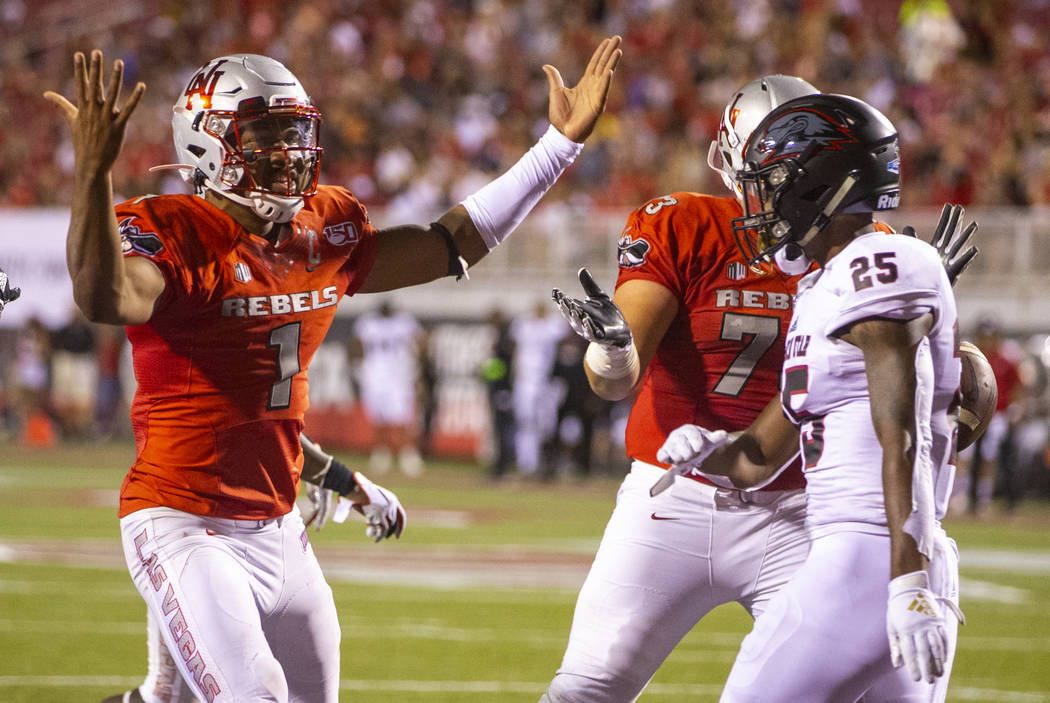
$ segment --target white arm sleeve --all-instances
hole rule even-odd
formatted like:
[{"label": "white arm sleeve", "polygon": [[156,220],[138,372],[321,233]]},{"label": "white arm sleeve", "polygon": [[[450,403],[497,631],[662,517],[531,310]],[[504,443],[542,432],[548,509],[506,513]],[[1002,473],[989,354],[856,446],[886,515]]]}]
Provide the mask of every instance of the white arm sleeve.
[{"label": "white arm sleeve", "polygon": [[509,170],[468,197],[461,203],[467,211],[490,251],[507,238],[579,154],[584,145],[572,141],[562,134],[552,125],[534,146]]}]

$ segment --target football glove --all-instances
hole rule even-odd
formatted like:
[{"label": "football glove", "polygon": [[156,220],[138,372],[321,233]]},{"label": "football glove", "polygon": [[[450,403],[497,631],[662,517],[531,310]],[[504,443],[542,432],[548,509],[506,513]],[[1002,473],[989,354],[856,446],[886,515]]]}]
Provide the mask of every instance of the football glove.
[{"label": "football glove", "polygon": [[364,516],[368,524],[366,534],[376,542],[392,536],[399,538],[406,524],[406,514],[398,499],[394,493],[372,482],[359,472],[354,472],[353,476],[358,486],[367,498],[367,502],[351,504],[353,508]]},{"label": "football glove", "polygon": [[307,496],[313,506],[313,511],[305,521],[307,527],[313,525],[316,531],[320,531],[324,526],[335,514],[338,503],[338,494],[331,490],[304,481],[306,488]]},{"label": "football glove", "polygon": [[[979,225],[973,220],[964,230],[960,230],[960,223],[965,209],[959,205],[945,204],[930,242],[938,251],[950,282],[954,286],[958,277],[968,266],[979,251],[973,244],[963,251],[964,247]],[[902,234],[915,237],[916,233],[914,227],[906,226],[902,230]]]},{"label": "football glove", "polygon": [[558,306],[561,313],[576,333],[589,342],[593,342],[602,346],[626,349],[633,341],[630,329],[620,309],[612,300],[597,284],[586,268],[581,268],[578,273],[580,282],[587,297],[583,300],[568,297],[558,288],[552,289],[552,298]]},{"label": "football glove", "polygon": [[943,614],[936,597],[929,589],[928,573],[923,570],[902,575],[890,581],[887,611],[887,628],[892,664],[896,669],[905,664],[913,680],[932,682],[943,673],[948,650],[948,643]]},{"label": "football glove", "polygon": [[[657,453],[658,461],[672,465],[650,489],[650,496],[656,496],[672,485],[676,476],[687,474],[698,468],[708,456],[729,440],[727,432],[723,430],[711,431],[696,425],[687,424],[674,429],[669,435]],[[701,472],[703,476],[722,488],[735,488],[730,479],[723,475],[711,475]]]},{"label": "football glove", "polygon": [[20,288],[12,288],[7,274],[2,270],[0,270],[0,312],[1,314],[6,304],[15,300],[20,296]]}]

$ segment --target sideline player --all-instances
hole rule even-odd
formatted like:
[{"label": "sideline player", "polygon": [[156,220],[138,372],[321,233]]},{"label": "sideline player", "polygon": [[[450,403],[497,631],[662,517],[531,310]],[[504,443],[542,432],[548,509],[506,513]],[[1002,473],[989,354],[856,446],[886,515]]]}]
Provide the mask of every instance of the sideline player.
[{"label": "sideline player", "polygon": [[904,663],[912,679],[892,700],[928,701],[943,698],[958,624],[958,552],[939,524],[951,492],[954,416],[960,372],[954,296],[936,249],[912,237],[882,235],[874,226],[873,212],[896,208],[900,195],[897,131],[879,111],[847,95],[816,95],[795,99],[774,110],[755,128],[737,177],[744,190],[745,215],[733,223],[745,254],[752,261],[767,259],[786,247],[819,267],[800,281],[781,376],[781,393],[735,441],[691,424],[673,431],[658,454],[677,471],[701,468],[729,489],[757,488],[773,480],[785,460],[801,451],[805,464],[808,528],[812,545],[804,564],[772,599],[743,643],[720,700],[727,702],[854,701]]},{"label": "sideline player", "polygon": [[606,400],[621,400],[639,388],[627,425],[627,453],[632,461],[590,572],[579,594],[564,658],[543,699],[552,703],[624,703],[634,700],[675,646],[710,610],[724,603],[738,601],[753,617],[762,613],[769,598],[803,562],[809,546],[803,527],[805,504],[802,475],[796,465],[765,490],[754,494],[718,490],[705,479],[680,480],[672,490],[652,500],[648,488],[665,471],[655,454],[671,430],[686,422],[732,431],[746,428],[774,394],[796,279],[764,263],[749,267],[736,246],[730,222],[742,214],[734,173],[751,130],[773,108],[787,100],[819,91],[796,76],[771,75],[747,84],[730,98],[707,160],[733,193],[728,198],[680,191],[650,201],[629,216],[619,239],[619,277],[612,301],[581,271],[589,301],[575,301],[556,290],[554,296],[575,330],[590,341],[584,363],[593,391]]},{"label": "sideline player", "polygon": [[424,330],[413,316],[405,312],[395,313],[390,301],[384,301],[376,312],[363,314],[353,325],[351,344],[359,375],[361,399],[373,431],[374,438],[369,467],[372,472],[380,474],[389,470],[395,460],[406,475],[418,478],[424,471],[423,461],[417,446],[417,420],[421,414],[416,391],[420,375],[420,359]]},{"label": "sideline player", "polygon": [[[275,60],[252,55],[222,56],[199,69],[176,104],[173,120],[177,156],[198,196],[147,196],[112,207],[110,171],[123,142],[126,125],[146,86],[138,84],[123,107],[119,106],[124,64],[117,60],[104,90],[101,51],[74,55],[75,105],[53,91],[44,94],[64,111],[74,134],[75,182],[67,255],[76,302],[92,321],[126,325],[139,385],[132,413],[138,453],[121,489],[121,529],[128,568],[184,678],[200,700],[337,701],[340,635],[333,598],[309,545],[295,502],[302,462],[298,439],[307,403],[306,370],[343,294],[384,291],[459,274],[506,238],[576,156],[604,108],[612,74],[620,58],[619,36],[602,40],[577,87],[565,88],[555,67],[544,66],[549,83],[551,128],[515,166],[426,228],[410,225],[375,231],[360,203],[344,188],[317,185],[321,152],[317,138],[320,115],[296,78]],[[353,486],[324,484],[345,493]]]}]

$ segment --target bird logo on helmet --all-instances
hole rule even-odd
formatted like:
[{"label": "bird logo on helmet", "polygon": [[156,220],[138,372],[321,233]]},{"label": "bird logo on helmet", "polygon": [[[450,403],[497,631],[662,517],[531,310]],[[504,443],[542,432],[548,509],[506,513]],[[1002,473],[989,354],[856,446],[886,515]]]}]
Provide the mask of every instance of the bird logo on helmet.
[{"label": "bird logo on helmet", "polygon": [[250,54],[235,54],[214,59],[194,73],[173,109],[172,124],[177,164],[159,167],[181,169],[183,178],[192,183],[197,194],[202,196],[209,190],[248,207],[263,220],[287,223],[304,206],[304,199],[316,193],[322,150],[317,141],[321,116],[297,78],[282,64],[268,57]]},{"label": "bird logo on helmet", "polygon": [[762,165],[790,156],[800,154],[814,142],[822,148],[841,149],[842,144],[857,141],[842,125],[835,123],[829,116],[807,109],[786,113],[768,126],[756,145],[758,151],[765,155]]}]

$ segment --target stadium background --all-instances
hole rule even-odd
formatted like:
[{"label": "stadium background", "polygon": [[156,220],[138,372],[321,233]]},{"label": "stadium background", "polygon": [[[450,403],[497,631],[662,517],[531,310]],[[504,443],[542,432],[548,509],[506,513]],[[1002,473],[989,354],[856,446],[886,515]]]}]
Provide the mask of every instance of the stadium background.
[{"label": "stadium background", "polygon": [[[489,431],[485,391],[475,372],[490,335],[482,321],[494,309],[520,314],[547,297],[553,285],[573,291],[576,268],[586,264],[606,287],[615,279],[615,239],[629,210],[673,189],[722,193],[722,183],[706,166],[707,147],[731,91],[755,77],[772,71],[800,75],[826,91],[856,94],[885,112],[901,131],[904,198],[888,222],[929,233],[944,201],[962,203],[978,222],[981,254],[957,287],[964,336],[982,318],[999,322],[1016,352],[1045,370],[1050,312],[1050,108],[1050,4],[1044,0],[768,0],[689,2],[678,0],[326,0],[298,3],[263,0],[178,1],[0,0],[0,264],[24,291],[0,321],[0,399],[9,411],[11,358],[29,316],[41,317],[53,330],[68,321],[72,302],[63,258],[72,178],[72,147],[60,113],[40,97],[47,88],[71,95],[71,53],[96,47],[127,65],[127,82],[147,81],[147,94],[132,122],[114,177],[117,199],[152,192],[182,192],[182,183],[147,169],[171,161],[170,108],[191,73],[209,57],[240,51],[268,54],[287,63],[323,111],[323,182],[347,185],[366,203],[377,226],[429,221],[510,165],[545,128],[547,89],[540,65],[551,63],[573,82],[598,38],[613,32],[624,36],[624,53],[606,113],[582,156],[508,242],[472,271],[470,282],[446,281],[389,295],[396,306],[419,315],[437,341],[439,454],[466,461],[436,464],[422,484],[393,486],[421,516],[411,532],[420,561],[442,561],[427,545],[476,549],[478,538],[501,555],[525,542],[546,555],[528,578],[511,569],[502,587],[537,588],[548,572],[557,605],[539,664],[521,676],[541,682],[558,662],[577,572],[557,578],[559,559],[586,564],[616,491],[611,480],[561,488],[565,498],[587,506],[574,521],[549,517],[565,507],[546,489],[524,485],[514,498],[477,482],[475,455],[484,453]],[[7,412],[0,502],[7,517],[0,521],[0,700],[79,700],[84,691],[104,693],[105,683],[59,683],[34,654],[115,646],[119,656],[97,664],[79,657],[57,673],[132,675],[143,666],[135,597],[119,566],[90,559],[70,569],[41,545],[74,544],[68,563],[77,563],[78,536],[113,547],[115,490],[129,459],[127,441],[101,446],[79,443],[42,449],[27,447]],[[976,632],[964,630],[957,699],[1046,701],[1048,652],[1045,526],[1050,526],[1044,502],[1038,500],[1021,511],[1020,524],[949,526],[966,549],[1020,549],[1029,571],[988,557],[972,607],[978,609]],[[350,451],[367,447],[368,433],[353,395],[343,347],[353,318],[388,297],[361,296],[343,301],[334,329],[311,369],[311,422],[329,447]],[[745,623],[734,619],[712,672],[688,662],[669,663],[684,689],[665,688],[666,700],[713,698]],[[124,595],[97,606],[98,636],[54,633],[84,613],[72,605],[78,581],[101,581]],[[510,687],[449,692],[395,692],[394,700],[528,700]],[[370,552],[330,555],[351,561],[376,583],[414,571]],[[370,598],[400,613],[376,590],[335,586],[358,616]],[[401,626],[415,635],[438,614],[408,611]],[[440,587],[462,587],[470,578],[455,579],[455,559]],[[484,680],[501,680],[502,661],[487,665]],[[115,620],[128,624],[116,637],[101,624]],[[506,527],[489,534],[486,525],[509,514]],[[412,672],[389,672],[390,681],[419,678]],[[515,627],[492,615],[491,628]],[[486,600],[469,592],[450,601]],[[418,658],[443,659],[425,647]],[[340,542],[327,531],[318,541]]]}]

